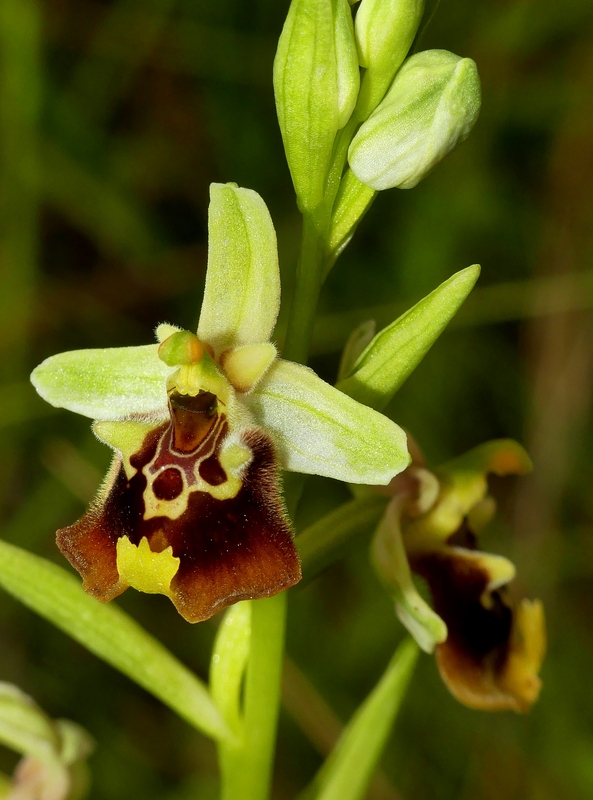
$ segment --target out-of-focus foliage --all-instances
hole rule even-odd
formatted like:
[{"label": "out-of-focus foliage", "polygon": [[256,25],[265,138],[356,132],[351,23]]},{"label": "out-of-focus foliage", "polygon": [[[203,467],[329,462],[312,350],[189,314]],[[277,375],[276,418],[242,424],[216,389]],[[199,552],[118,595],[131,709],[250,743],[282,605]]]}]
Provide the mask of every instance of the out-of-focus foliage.
[{"label": "out-of-focus foliage", "polygon": [[[509,435],[523,442],[536,463],[533,475],[499,489],[506,520],[483,543],[517,563],[521,593],[544,600],[551,638],[541,698],[529,716],[481,714],[459,706],[446,692],[429,657],[423,656],[369,797],[444,800],[588,800],[593,794],[593,690],[590,685],[593,548],[592,498],[593,280],[593,7],[589,0],[442,1],[419,46],[444,48],[477,61],[483,89],[482,114],[469,140],[412,191],[382,192],[328,279],[314,341],[314,365],[328,381],[335,379],[340,349],[354,326],[374,316],[380,327],[462,267],[480,261],[483,277],[453,324],[389,405],[388,413],[414,433],[431,463],[438,463],[490,438]],[[210,181],[233,181],[259,191],[270,207],[278,235],[286,301],[298,243],[299,222],[274,110],[271,63],[288,4],[274,0],[2,0],[0,14],[0,389],[2,538],[58,561],[53,532],[81,514],[109,459],[82,419],[56,412],[36,398],[26,376],[45,356],[71,349],[142,344],[163,319],[195,328],[204,278],[206,214]],[[16,682],[54,716],[73,718],[91,732],[99,745],[90,762],[96,800],[215,798],[217,781],[214,747],[130,682],[5,595],[0,595],[0,679]],[[367,564],[368,537],[362,536],[348,557],[291,595],[284,708],[275,780],[275,798],[291,798],[310,779],[345,721],[381,675],[402,633],[391,604]],[[188,627],[164,598],[129,594],[120,603],[204,678],[216,624]],[[345,489],[326,479],[310,479],[296,520],[300,529],[348,498]],[[13,757],[1,751],[0,770],[10,772]],[[283,317],[275,338],[282,341]]]}]

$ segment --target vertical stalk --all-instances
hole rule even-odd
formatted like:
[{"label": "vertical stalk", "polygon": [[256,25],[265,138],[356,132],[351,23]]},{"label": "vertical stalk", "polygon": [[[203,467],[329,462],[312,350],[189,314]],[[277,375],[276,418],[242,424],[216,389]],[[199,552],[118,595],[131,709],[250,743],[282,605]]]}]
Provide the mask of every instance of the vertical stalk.
[{"label": "vertical stalk", "polygon": [[246,678],[245,719],[245,748],[249,755],[249,763],[246,767],[244,787],[246,792],[240,796],[248,800],[264,800],[268,797],[271,782],[280,699],[280,687],[283,661],[287,599],[287,593],[283,592],[270,598],[254,602],[252,609],[252,626],[251,645]]},{"label": "vertical stalk", "polygon": [[225,744],[220,752],[223,780],[221,800],[266,800],[269,796],[273,766],[277,722],[279,710],[281,677],[283,657],[287,596],[285,592],[266,599],[251,602],[251,634],[246,676],[244,711],[238,744]]},{"label": "vertical stalk", "polygon": [[283,356],[289,360],[306,364],[313,328],[314,319],[321,287],[327,228],[320,219],[321,215],[312,212],[304,214],[300,256],[297,267],[295,286]]}]

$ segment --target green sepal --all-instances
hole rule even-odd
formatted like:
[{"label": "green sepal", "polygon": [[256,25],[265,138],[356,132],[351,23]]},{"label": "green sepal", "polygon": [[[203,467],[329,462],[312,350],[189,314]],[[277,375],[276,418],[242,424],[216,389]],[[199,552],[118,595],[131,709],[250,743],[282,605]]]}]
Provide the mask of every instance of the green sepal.
[{"label": "green sepal", "polygon": [[365,119],[380,103],[407,54],[414,39],[424,11],[424,0],[362,0],[356,14],[355,29],[360,63],[366,70],[361,88],[358,111],[361,119]]},{"label": "green sepal", "polygon": [[375,534],[371,548],[371,560],[376,571],[394,599],[398,617],[414,638],[421,649],[428,653],[432,653],[437,645],[447,639],[447,626],[418,593],[413,581],[402,537],[400,522],[400,508],[396,499],[388,506]]},{"label": "green sepal", "polygon": [[480,84],[476,64],[471,59],[459,57],[445,50],[430,50],[415,54],[405,62],[397,74],[387,95],[358,131],[349,147],[348,160],[351,168],[360,181],[377,190],[392,188],[410,189],[417,185],[433,167],[457,145],[466,139],[478,117],[481,100]]},{"label": "green sepal", "polygon": [[335,135],[340,126],[340,116],[336,50],[336,32],[334,22],[334,0],[292,0],[280,38],[274,64],[274,88],[278,118],[288,164],[301,211],[310,211],[319,206],[323,198],[326,178],[329,167]]},{"label": "green sepal", "polygon": [[383,409],[395,393],[422,359],[457,311],[473,287],[479,275],[480,269],[478,265],[473,265],[455,274],[396,320],[377,334],[356,362],[351,374],[336,385],[338,389],[364,404],[376,409]]},{"label": "green sepal", "polygon": [[273,437],[281,465],[287,470],[323,475],[351,483],[386,484],[409,464],[405,433],[394,423],[382,415],[354,401],[349,397],[323,381],[311,370],[301,365],[279,359],[271,367],[261,382],[244,400],[260,423]]},{"label": "green sepal", "polygon": [[533,468],[532,461],[523,446],[511,439],[497,439],[482,443],[469,451],[447,462],[439,468],[438,473],[448,480],[453,481],[459,476],[483,476],[490,473],[500,476],[512,474],[522,475],[530,472]]},{"label": "green sepal", "polygon": [[32,373],[31,380],[39,395],[53,406],[65,408],[93,419],[116,420],[134,414],[167,415],[166,379],[172,371],[157,355],[158,344],[144,346],[68,351],[51,357],[42,362]]},{"label": "green sepal", "polygon": [[436,472],[441,488],[438,502],[425,514],[411,521],[406,529],[406,548],[409,553],[424,550],[433,550],[444,543],[466,521],[477,522],[478,529],[491,517],[494,509],[482,506],[487,497],[488,487],[487,474],[502,476],[528,473],[532,467],[531,460],[522,446],[513,440],[501,439],[486,442],[439,467]]},{"label": "green sepal", "polygon": [[198,330],[199,339],[213,348],[217,355],[228,348],[264,342],[270,338],[278,314],[280,299],[280,281],[275,230],[265,203],[256,192],[230,184],[212,184],[210,188],[210,202],[208,216],[209,246],[205,289]]}]

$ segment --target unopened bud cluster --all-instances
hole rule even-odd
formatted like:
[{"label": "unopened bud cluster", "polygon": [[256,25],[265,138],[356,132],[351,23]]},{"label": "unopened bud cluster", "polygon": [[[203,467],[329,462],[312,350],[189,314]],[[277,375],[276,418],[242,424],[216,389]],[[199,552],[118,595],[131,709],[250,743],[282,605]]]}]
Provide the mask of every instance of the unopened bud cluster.
[{"label": "unopened bud cluster", "polygon": [[[477,118],[480,105],[480,86],[475,62],[440,49],[409,54],[424,15],[424,0],[362,0],[356,7],[355,18],[349,0],[293,0],[280,40],[274,68],[274,81],[278,117],[299,206],[304,213],[314,214],[325,203],[344,226],[344,220],[355,216],[354,226],[375,194],[357,190],[345,164],[346,155],[355,180],[372,190],[413,187],[449,152],[467,137]],[[332,236],[342,247],[349,237],[346,230]],[[348,197],[356,199],[352,213],[343,207]],[[348,193],[340,192],[340,180],[349,179]]]}]

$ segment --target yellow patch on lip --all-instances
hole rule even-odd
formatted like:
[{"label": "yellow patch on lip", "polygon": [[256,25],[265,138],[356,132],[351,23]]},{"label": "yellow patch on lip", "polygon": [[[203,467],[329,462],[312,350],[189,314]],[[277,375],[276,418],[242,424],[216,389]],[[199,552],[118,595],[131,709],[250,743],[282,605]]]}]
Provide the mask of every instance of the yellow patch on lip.
[{"label": "yellow patch on lip", "polygon": [[138,590],[145,593],[156,593],[171,596],[170,585],[179,568],[180,559],[173,556],[171,545],[161,552],[153,552],[146,537],[142,538],[138,546],[134,545],[126,535],[117,540],[117,568],[121,582]]}]

